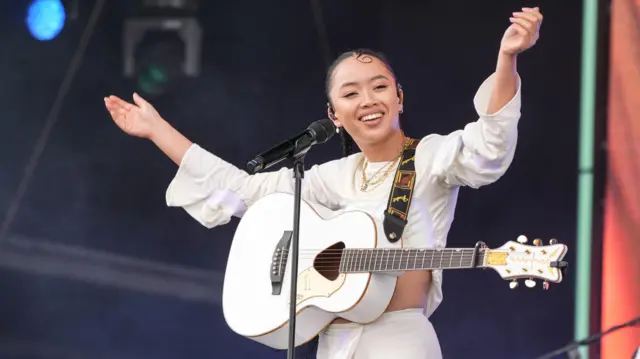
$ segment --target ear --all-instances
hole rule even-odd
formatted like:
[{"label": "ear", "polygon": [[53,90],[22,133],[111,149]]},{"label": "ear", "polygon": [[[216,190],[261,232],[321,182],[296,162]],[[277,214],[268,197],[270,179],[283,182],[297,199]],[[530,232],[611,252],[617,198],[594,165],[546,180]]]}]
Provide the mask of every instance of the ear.
[{"label": "ear", "polygon": [[340,122],[334,114],[331,107],[329,105],[327,109],[327,114],[330,120],[331,119],[334,123],[334,125],[338,128],[342,126]]},{"label": "ear", "polygon": [[398,89],[398,94],[399,112],[402,113],[403,111],[404,93],[404,92],[400,86]]}]

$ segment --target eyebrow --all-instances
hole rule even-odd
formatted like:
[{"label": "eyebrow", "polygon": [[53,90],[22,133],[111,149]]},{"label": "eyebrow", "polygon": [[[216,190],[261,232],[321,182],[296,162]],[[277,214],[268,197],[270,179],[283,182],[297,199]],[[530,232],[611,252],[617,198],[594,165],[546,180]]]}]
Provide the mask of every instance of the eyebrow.
[{"label": "eyebrow", "polygon": [[[371,77],[368,82],[372,82],[379,79],[384,79],[389,80],[386,76],[382,75],[378,75]],[[346,82],[341,85],[340,88],[343,88],[349,86],[355,85],[358,83],[356,82]]]}]

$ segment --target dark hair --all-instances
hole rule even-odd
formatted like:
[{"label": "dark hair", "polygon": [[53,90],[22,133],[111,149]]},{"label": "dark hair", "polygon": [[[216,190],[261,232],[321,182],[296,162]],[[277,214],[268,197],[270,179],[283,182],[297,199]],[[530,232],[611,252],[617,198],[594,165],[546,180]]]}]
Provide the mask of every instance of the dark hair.
[{"label": "dark hair", "polygon": [[[331,102],[330,91],[332,85],[334,72],[338,65],[347,58],[355,56],[359,61],[371,63],[374,57],[375,58],[382,62],[396,81],[398,88],[398,93],[401,88],[397,81],[396,75],[392,69],[389,62],[384,54],[370,49],[363,48],[359,49],[347,51],[338,56],[329,67],[326,76],[325,87],[326,95],[328,100],[327,105],[333,115],[334,112],[333,107]],[[348,156],[354,153],[353,148],[354,143],[353,139],[343,128],[340,132],[341,140],[342,144],[343,156]]]}]

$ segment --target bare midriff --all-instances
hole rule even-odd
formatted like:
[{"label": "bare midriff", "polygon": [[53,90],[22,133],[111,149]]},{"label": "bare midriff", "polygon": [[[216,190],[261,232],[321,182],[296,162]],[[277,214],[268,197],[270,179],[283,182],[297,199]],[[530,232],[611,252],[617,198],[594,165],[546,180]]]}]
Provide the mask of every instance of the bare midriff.
[{"label": "bare midriff", "polygon": [[[424,307],[427,297],[432,279],[431,275],[431,271],[407,271],[398,278],[394,294],[385,312],[395,311],[414,308],[420,308]],[[348,320],[341,318],[336,318],[333,323],[349,323]]]}]

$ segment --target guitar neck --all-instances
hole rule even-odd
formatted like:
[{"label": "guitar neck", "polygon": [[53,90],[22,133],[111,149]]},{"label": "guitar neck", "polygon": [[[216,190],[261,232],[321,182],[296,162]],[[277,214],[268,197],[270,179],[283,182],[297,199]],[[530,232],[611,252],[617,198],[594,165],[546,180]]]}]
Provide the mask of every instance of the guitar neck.
[{"label": "guitar neck", "polygon": [[346,273],[367,272],[386,272],[416,270],[460,269],[484,267],[484,261],[487,250],[483,248],[454,248],[432,249],[394,249],[377,248],[373,249],[343,249],[340,265],[340,272]]}]

